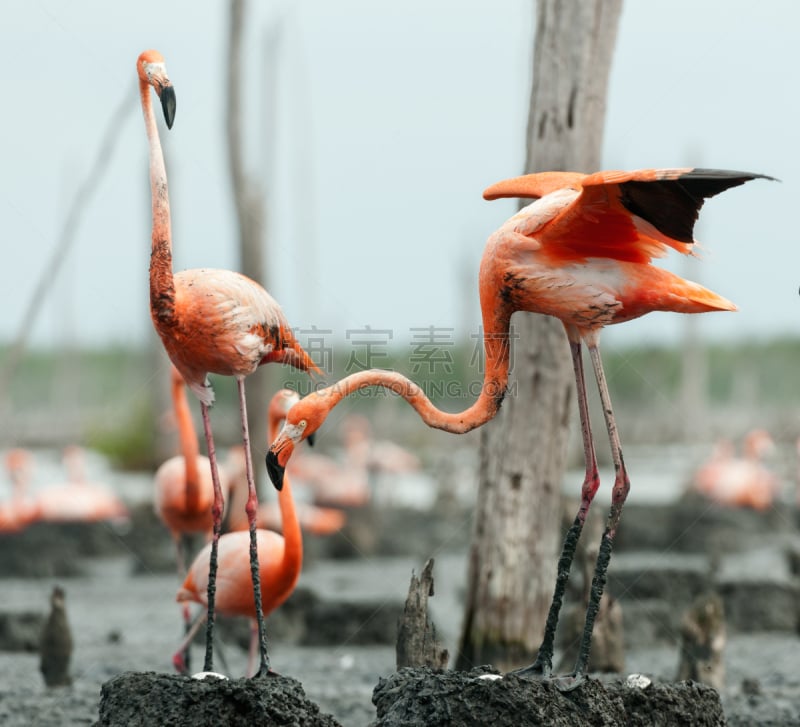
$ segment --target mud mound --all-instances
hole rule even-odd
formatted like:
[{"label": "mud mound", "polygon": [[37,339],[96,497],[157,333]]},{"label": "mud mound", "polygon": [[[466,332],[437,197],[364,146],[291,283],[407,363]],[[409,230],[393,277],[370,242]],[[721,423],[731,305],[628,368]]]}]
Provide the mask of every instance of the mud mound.
[{"label": "mud mound", "polygon": [[372,694],[378,717],[373,727],[403,727],[415,725],[459,727],[480,724],[496,727],[530,727],[544,725],[555,727],[608,726],[695,725],[701,727],[714,727],[726,724],[718,694],[711,688],[691,682],[671,684],[650,684],[643,689],[617,682],[605,684],[590,678],[584,685],[570,692],[560,692],[552,682],[522,679],[512,674],[501,678],[480,678],[490,672],[485,666],[466,672],[447,671],[436,672],[426,668],[404,669],[386,679],[382,678]]},{"label": "mud mound", "polygon": [[188,677],[147,672],[127,672],[108,681],[102,686],[99,719],[94,727],[130,727],[160,725],[195,727],[218,727],[222,725],[233,727],[268,727],[280,725],[302,725],[310,727],[342,727],[332,716],[321,713],[317,705],[307,699],[300,683],[291,678],[278,676],[261,679],[240,679],[234,680],[210,678],[199,680]]}]

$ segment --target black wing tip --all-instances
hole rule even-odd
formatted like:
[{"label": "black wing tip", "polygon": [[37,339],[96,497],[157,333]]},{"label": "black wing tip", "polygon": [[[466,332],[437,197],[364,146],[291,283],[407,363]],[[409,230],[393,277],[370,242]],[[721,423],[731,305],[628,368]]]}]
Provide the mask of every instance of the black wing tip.
[{"label": "black wing tip", "polygon": [[782,181],[774,177],[765,174],[734,170],[703,168],[694,168],[680,175],[679,179],[688,179],[727,180],[741,184],[756,179],[763,179],[771,181]]}]

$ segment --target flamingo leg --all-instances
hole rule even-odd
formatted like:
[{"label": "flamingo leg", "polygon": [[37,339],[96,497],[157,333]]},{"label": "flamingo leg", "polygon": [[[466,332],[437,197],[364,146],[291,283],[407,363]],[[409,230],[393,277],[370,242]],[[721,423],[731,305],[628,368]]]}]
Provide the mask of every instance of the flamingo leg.
[{"label": "flamingo leg", "polygon": [[187,654],[192,640],[202,624],[207,619],[207,614],[201,611],[195,621],[187,631],[183,640],[176,651],[172,659],[174,667],[180,674],[188,674],[188,664],[185,660],[185,654]]},{"label": "flamingo leg", "polygon": [[[186,561],[185,557],[186,545],[186,536],[182,533],[175,533],[174,537],[176,549],[176,560],[179,578],[179,582],[182,582],[186,575]],[[184,625],[184,638],[190,631],[192,626],[191,619],[191,611],[188,603],[184,602],[181,606],[182,614]],[[190,669],[190,650],[188,642],[183,653],[183,668],[187,673]]]},{"label": "flamingo leg", "polygon": [[566,533],[558,563],[555,587],[545,626],[543,639],[535,661],[529,666],[513,672],[522,676],[549,677],[551,673],[556,629],[577,544],[587,517],[590,506],[599,486],[599,476],[590,423],[580,338],[576,333],[567,328],[575,377],[586,468],[584,481],[582,486],[580,507],[572,524]]},{"label": "flamingo leg", "polygon": [[607,570],[610,560],[613,542],[621,516],[622,509],[630,488],[629,480],[623,459],[620,441],[611,403],[597,340],[598,334],[593,332],[586,339],[596,377],[607,428],[615,471],[615,479],[612,491],[611,507],[602,537],[591,586],[583,633],[573,674],[556,683],[564,691],[574,688],[583,682],[587,671],[593,628],[598,612],[607,577]]},{"label": "flamingo leg", "polygon": [[244,379],[237,377],[243,439],[245,454],[246,475],[248,484],[248,499],[246,505],[246,511],[248,518],[250,538],[250,564],[254,595],[256,620],[258,629],[258,643],[260,660],[258,670],[254,676],[265,676],[271,671],[267,651],[267,644],[265,624],[263,613],[260,576],[257,545],[257,534],[256,530],[257,520],[258,500],[252,464],[245,396]]},{"label": "flamingo leg", "polygon": [[213,672],[213,640],[217,567],[218,563],[218,543],[221,531],[222,517],[224,502],[219,476],[212,430],[211,429],[208,405],[201,402],[201,410],[214,491],[214,499],[212,507],[213,524],[207,595],[208,606],[207,611],[206,646],[204,665],[204,671]]}]

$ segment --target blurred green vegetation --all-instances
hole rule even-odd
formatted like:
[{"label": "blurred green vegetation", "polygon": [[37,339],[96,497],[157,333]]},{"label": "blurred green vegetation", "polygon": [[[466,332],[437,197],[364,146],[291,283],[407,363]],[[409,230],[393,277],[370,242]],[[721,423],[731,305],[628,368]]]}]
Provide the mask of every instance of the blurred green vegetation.
[{"label": "blurred green vegetation", "polygon": [[[3,415],[1,444],[62,444],[77,440],[110,456],[118,466],[141,467],[158,460],[156,443],[162,429],[158,419],[171,409],[168,385],[168,364],[163,354],[136,348],[115,347],[106,349],[32,350],[25,354],[0,405]],[[800,339],[784,338],[760,342],[714,344],[704,349],[701,358],[687,359],[683,350],[676,347],[604,348],[603,357],[615,409],[649,412],[648,416],[676,416],[675,407],[656,407],[658,400],[681,401],[684,366],[702,364],[706,407],[756,406],[787,411],[800,405]],[[483,378],[482,357],[478,341],[435,345],[410,344],[374,347],[369,357],[348,342],[331,348],[320,362],[328,384],[367,365],[400,371],[420,385],[438,407],[451,411],[463,410],[474,401]],[[221,445],[238,439],[238,415],[236,389],[232,382],[211,376],[217,397],[213,415],[215,430],[219,427]],[[376,407],[385,419],[388,414],[393,426],[416,417],[397,396],[372,389],[353,397],[346,411],[373,414]],[[286,367],[273,367],[276,386],[290,386],[305,395],[313,384],[309,378]],[[0,346],[0,368],[4,363],[10,350]]]}]

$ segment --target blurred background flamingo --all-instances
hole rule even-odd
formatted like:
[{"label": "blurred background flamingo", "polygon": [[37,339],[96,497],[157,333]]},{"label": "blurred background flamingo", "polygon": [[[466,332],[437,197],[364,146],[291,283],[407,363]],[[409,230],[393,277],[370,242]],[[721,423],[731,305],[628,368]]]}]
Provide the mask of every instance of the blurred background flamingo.
[{"label": "blurred background flamingo", "polygon": [[8,533],[19,532],[39,517],[39,505],[29,492],[29,486],[31,471],[31,455],[24,449],[17,448],[8,451],[5,460],[6,469],[12,485],[12,491],[8,499],[0,504],[0,533]]},{"label": "blurred background flamingo", "polygon": [[779,491],[779,478],[762,460],[776,449],[773,440],[769,433],[763,429],[756,429],[749,432],[743,439],[742,454],[738,456],[732,441],[723,438],[716,442],[710,458],[695,471],[693,478],[691,488],[705,498],[722,505],[737,507],[747,507],[762,511],[772,506]]},{"label": "blurred background flamingo", "polygon": [[73,445],[64,449],[62,461],[67,474],[66,482],[48,486],[38,492],[35,499],[38,507],[38,519],[47,522],[88,522],[111,521],[121,524],[128,520],[128,510],[124,503],[107,485],[88,481],[86,476],[85,453],[81,447]]},{"label": "blurred background flamingo", "polygon": [[340,426],[342,437],[342,450],[338,458],[304,449],[291,459],[289,466],[294,479],[310,487],[314,504],[322,506],[353,509],[364,507],[372,501],[384,475],[392,478],[382,504],[390,504],[396,495],[396,477],[420,471],[420,460],[416,455],[392,441],[374,439],[369,419],[361,415],[351,414],[343,419]]}]

